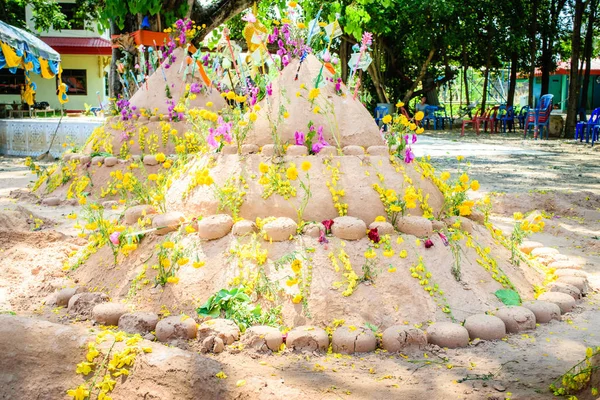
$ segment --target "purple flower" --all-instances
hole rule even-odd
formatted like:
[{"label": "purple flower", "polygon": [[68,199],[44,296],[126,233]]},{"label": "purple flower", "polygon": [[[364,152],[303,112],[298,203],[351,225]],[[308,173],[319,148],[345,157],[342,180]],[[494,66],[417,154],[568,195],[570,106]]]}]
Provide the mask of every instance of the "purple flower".
[{"label": "purple flower", "polygon": [[434,244],[431,239],[427,239],[424,244],[426,248],[429,248],[434,246]]},{"label": "purple flower", "polygon": [[324,145],[320,142],[317,142],[313,144],[312,149],[313,153],[317,154],[326,146]]},{"label": "purple flower", "polygon": [[298,145],[304,145],[305,141],[305,137],[304,133],[300,131],[296,131],[295,134],[295,144]]},{"label": "purple flower", "polygon": [[413,144],[417,142],[417,138],[416,134],[413,133],[412,136],[412,144]]},{"label": "purple flower", "polygon": [[211,147],[215,148],[219,148],[219,142],[231,143],[233,139],[231,133],[232,123],[225,123],[222,117],[219,117],[217,122],[218,126],[215,129],[211,128],[209,130],[209,134],[207,138],[207,142]]},{"label": "purple flower", "polygon": [[412,162],[413,161],[415,157],[410,148],[411,147],[407,147],[405,153],[404,162],[408,164]]},{"label": "purple flower", "polygon": [[200,85],[196,82],[195,82],[191,84],[190,88],[190,92],[193,93],[197,94],[198,93],[202,90],[201,89]]},{"label": "purple flower", "polygon": [[289,57],[287,54],[282,57],[282,63],[285,68],[288,64],[289,66],[290,61]]},{"label": "purple flower", "polygon": [[[315,142],[312,146],[312,150],[314,154],[318,154],[324,147],[329,146],[329,143],[324,139],[323,132],[323,126],[319,126],[317,130],[317,142]],[[314,127],[311,127],[311,130],[314,130]]]},{"label": "purple flower", "polygon": [[273,91],[272,90],[272,84],[270,83],[266,85],[266,91],[268,96],[272,96]]},{"label": "purple flower", "polygon": [[321,230],[320,233],[320,235],[318,241],[320,243],[328,244],[328,240],[325,236],[325,232]]},{"label": "purple flower", "polygon": [[116,231],[118,232],[113,232],[109,237],[110,240],[113,245],[118,246],[119,244],[119,242],[120,232]]}]

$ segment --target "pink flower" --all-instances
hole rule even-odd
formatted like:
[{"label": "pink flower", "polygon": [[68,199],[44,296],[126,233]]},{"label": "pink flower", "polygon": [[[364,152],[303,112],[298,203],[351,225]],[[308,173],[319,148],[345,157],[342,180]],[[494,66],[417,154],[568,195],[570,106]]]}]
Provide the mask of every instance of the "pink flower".
[{"label": "pink flower", "polygon": [[379,243],[380,239],[379,233],[377,228],[373,228],[368,231],[368,238],[375,243]]},{"label": "pink flower", "polygon": [[406,150],[405,155],[404,162],[408,164],[412,162],[413,161],[415,157],[410,148],[411,147],[407,147]]},{"label": "pink flower", "polygon": [[121,232],[113,232],[109,237],[110,240],[113,245],[117,246],[119,245],[119,241],[120,235]]},{"label": "pink flower", "polygon": [[430,247],[434,246],[434,244],[431,239],[427,239],[424,244],[425,244],[426,249],[427,248],[431,248]]},{"label": "pink flower", "polygon": [[322,223],[325,228],[325,232],[326,234],[330,234],[331,232],[331,228],[334,223],[335,222],[331,219],[327,220],[322,221]]},{"label": "pink flower", "polygon": [[319,243],[326,244],[328,243],[328,239],[325,236],[325,232],[321,230],[320,233],[320,235],[318,241]]},{"label": "pink flower", "polygon": [[272,90],[272,85],[270,82],[267,86],[266,84],[266,91],[268,96],[272,96],[273,91]]},{"label": "pink flower", "polygon": [[449,242],[447,238],[442,232],[438,232],[438,234],[440,237],[444,245],[444,246],[448,246],[449,244]]},{"label": "pink flower", "polygon": [[300,131],[296,131],[295,134],[295,144],[298,145],[304,145],[305,143],[305,137],[304,133]]}]

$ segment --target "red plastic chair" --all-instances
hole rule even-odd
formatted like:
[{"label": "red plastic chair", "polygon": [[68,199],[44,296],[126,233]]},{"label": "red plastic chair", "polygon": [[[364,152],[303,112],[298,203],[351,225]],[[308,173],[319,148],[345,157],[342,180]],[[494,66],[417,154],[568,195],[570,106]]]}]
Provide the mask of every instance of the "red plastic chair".
[{"label": "red plastic chair", "polygon": [[483,122],[484,126],[484,127],[487,132],[487,124],[490,120],[490,116],[493,110],[493,107],[490,107],[476,119],[477,128],[476,129],[476,134],[479,135],[479,130]]},{"label": "red plastic chair", "polygon": [[461,136],[464,136],[464,133],[465,125],[470,123],[475,130],[478,135],[479,133],[479,122],[480,116],[479,116],[482,110],[481,108],[478,108],[473,116],[474,117],[470,120],[463,120],[462,123],[461,132]]},{"label": "red plastic chair", "polygon": [[489,110],[487,118],[483,121],[484,123],[484,132],[487,132],[488,125],[489,123],[490,129],[490,133],[496,132],[497,134],[497,125],[499,106],[495,106]]}]

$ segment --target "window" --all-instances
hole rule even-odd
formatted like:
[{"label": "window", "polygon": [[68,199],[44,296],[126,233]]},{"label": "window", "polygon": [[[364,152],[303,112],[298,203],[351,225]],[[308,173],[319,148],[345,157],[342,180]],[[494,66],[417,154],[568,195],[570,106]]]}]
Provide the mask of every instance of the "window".
[{"label": "window", "polygon": [[60,9],[61,7],[61,12],[65,15],[66,19],[70,24],[70,29],[81,30],[85,29],[84,22],[81,18],[77,18],[76,12],[77,12],[77,3],[59,3]]},{"label": "window", "polygon": [[17,69],[17,72],[14,74],[10,72],[8,68],[0,69],[0,94],[5,95],[21,95],[21,88],[25,83],[24,69]]},{"label": "window", "polygon": [[74,69],[64,69],[61,76],[62,82],[66,84],[68,88],[67,95],[87,95],[87,79],[86,70]]}]

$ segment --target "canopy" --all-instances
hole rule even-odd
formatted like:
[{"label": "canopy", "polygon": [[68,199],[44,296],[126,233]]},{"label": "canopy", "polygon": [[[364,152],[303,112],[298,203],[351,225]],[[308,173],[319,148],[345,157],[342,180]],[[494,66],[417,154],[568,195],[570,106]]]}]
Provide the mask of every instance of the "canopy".
[{"label": "canopy", "polygon": [[[0,68],[8,68],[11,72],[16,73],[17,68],[24,68],[27,82],[23,95],[23,99],[31,106],[34,102],[33,97],[36,88],[34,83],[29,79],[29,71],[33,71],[38,74],[47,79],[53,78],[57,75],[60,76],[62,70],[60,66],[60,54],[34,35],[18,28],[0,21]],[[64,84],[59,84],[59,100],[62,104],[68,101]]]}]

